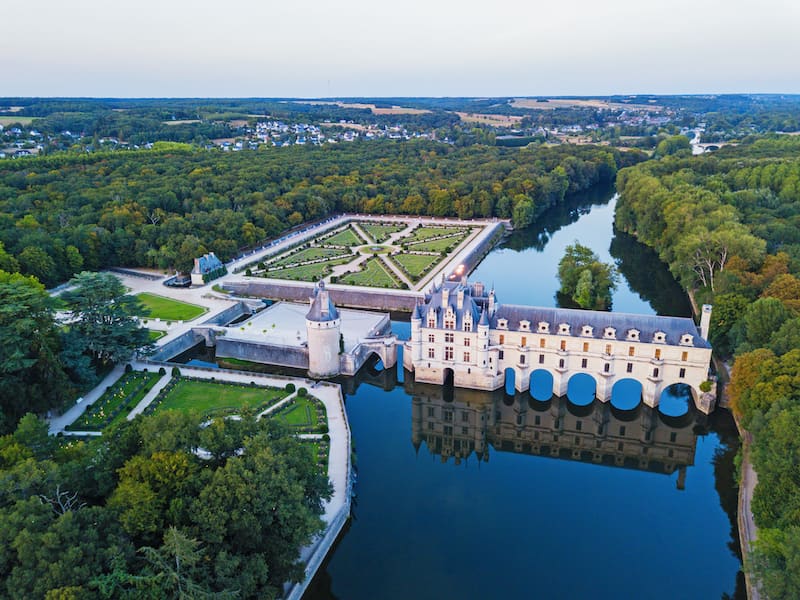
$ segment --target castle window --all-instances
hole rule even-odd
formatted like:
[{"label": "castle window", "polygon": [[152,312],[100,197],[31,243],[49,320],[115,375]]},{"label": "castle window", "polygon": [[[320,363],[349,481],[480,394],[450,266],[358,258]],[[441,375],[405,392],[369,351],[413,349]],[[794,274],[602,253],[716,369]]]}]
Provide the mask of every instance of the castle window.
[{"label": "castle window", "polygon": [[614,339],[616,338],[616,330],[612,327],[606,327],[604,330],[604,336],[605,338]]},{"label": "castle window", "polygon": [[581,335],[586,336],[592,336],[593,334],[593,330],[592,326],[584,325],[582,329],[582,331]]},{"label": "castle window", "polygon": [[539,347],[541,348],[545,348],[546,344],[546,342],[545,338],[540,338],[539,343]]},{"label": "castle window", "polygon": [[522,336],[521,341],[521,346],[524,347],[525,347],[527,342],[527,338],[524,336]]},{"label": "castle window", "polygon": [[570,325],[568,324],[563,323],[559,325],[559,333],[562,334],[567,334],[567,336],[570,332]]},{"label": "castle window", "polygon": [[435,335],[431,334],[429,334],[428,337],[428,342],[431,343],[435,343]]},{"label": "castle window", "polygon": [[471,320],[466,320],[465,318],[463,325],[463,330],[466,332],[471,332],[472,330],[472,324]]},{"label": "castle window", "polygon": [[654,338],[653,338],[655,342],[664,342],[666,334],[663,332],[659,331],[654,334]]},{"label": "castle window", "polygon": [[444,321],[444,328],[447,329],[455,329],[455,322],[454,318],[450,317],[446,317]]},{"label": "castle window", "polygon": [[505,338],[504,334],[500,334],[499,337],[499,344],[502,345],[505,343]]},{"label": "castle window", "polygon": [[499,361],[504,359],[504,351],[502,350],[500,350],[498,354]]},{"label": "castle window", "polygon": [[683,351],[681,360],[683,361],[687,361],[688,359],[688,353],[687,351]]},{"label": "castle window", "polygon": [[539,354],[539,359],[538,357],[539,364],[544,364],[545,356],[544,354]]},{"label": "castle window", "polygon": [[653,371],[653,377],[655,378],[659,376],[659,368],[654,368]]},{"label": "castle window", "polygon": [[656,360],[660,360],[661,358],[661,350],[660,348],[656,348],[655,351],[654,357]]},{"label": "castle window", "polygon": [[449,346],[446,346],[444,350],[444,359],[447,361],[452,361],[453,359],[453,348]]},{"label": "castle window", "polygon": [[563,360],[565,359],[560,359],[559,362],[559,368],[564,368],[565,361]]},{"label": "castle window", "polygon": [[470,352],[464,352],[463,355],[463,362],[470,362]]},{"label": "castle window", "polygon": [[469,420],[469,414],[467,411],[463,411],[461,412],[462,418],[462,422],[468,422]]},{"label": "castle window", "polygon": [[470,345],[470,338],[465,338],[464,341],[464,345],[465,347],[469,347]]},{"label": "castle window", "polygon": [[538,325],[538,331],[541,333],[548,333],[549,331],[549,323],[545,322],[539,322]]},{"label": "castle window", "polygon": [[684,368],[680,368],[679,373],[679,377],[681,378],[685,378],[686,373],[686,369]]},{"label": "castle window", "polygon": [[566,340],[561,340],[560,345],[560,350],[565,351],[566,349]]},{"label": "castle window", "polygon": [[445,336],[445,343],[453,343],[454,339],[454,334],[452,333],[445,333],[444,338]]},{"label": "castle window", "polygon": [[435,349],[433,348],[429,348],[428,351],[428,358],[430,359],[434,359],[435,357]]},{"label": "castle window", "polygon": [[639,331],[635,329],[628,330],[626,338],[630,341],[639,341]]},{"label": "castle window", "polygon": [[498,329],[507,329],[507,319],[498,319],[497,324]]},{"label": "castle window", "polygon": [[435,317],[429,317],[427,321],[427,327],[430,328],[435,328],[436,326],[436,324]]},{"label": "castle window", "polygon": [[689,334],[684,334],[681,339],[681,344],[684,345],[693,345],[693,336]]},{"label": "castle window", "polygon": [[581,431],[582,429],[582,422],[581,420],[577,420],[576,423],[576,429],[577,431]]},{"label": "castle window", "polygon": [[612,353],[612,346],[611,344],[607,344],[605,347],[605,354],[607,355],[611,355]]},{"label": "castle window", "polygon": [[583,368],[587,368],[587,366],[588,360],[585,358],[583,358],[581,362],[581,367]]},{"label": "castle window", "polygon": [[605,363],[604,366],[604,372],[606,373],[610,372],[610,363]]},{"label": "castle window", "polygon": [[633,346],[629,346],[628,352],[628,356],[635,356],[635,347]]},{"label": "castle window", "polygon": [[632,373],[633,369],[633,363],[629,363],[631,362],[627,363],[626,370],[627,373]]},{"label": "castle window", "polygon": [[583,345],[583,352],[588,352],[589,350],[589,344],[588,342],[584,342]]},{"label": "castle window", "polygon": [[432,418],[435,417],[435,407],[428,407],[428,417]]},{"label": "castle window", "polygon": [[530,331],[530,322],[526,320],[522,320],[521,322],[520,320],[520,330],[525,331]]}]

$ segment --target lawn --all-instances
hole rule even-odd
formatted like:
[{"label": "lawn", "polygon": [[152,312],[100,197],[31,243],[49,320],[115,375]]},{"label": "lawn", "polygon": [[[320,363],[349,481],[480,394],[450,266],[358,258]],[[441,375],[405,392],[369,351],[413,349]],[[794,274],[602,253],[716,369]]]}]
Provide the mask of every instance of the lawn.
[{"label": "lawn", "polygon": [[459,227],[428,227],[422,226],[414,230],[411,235],[402,240],[403,243],[411,243],[435,237],[455,235],[458,234],[464,235],[467,233],[467,229]]},{"label": "lawn", "polygon": [[345,264],[354,260],[355,256],[348,256],[343,258],[333,259],[323,262],[271,271],[260,274],[265,277],[279,279],[287,279],[303,281],[316,281],[330,274],[331,268],[333,266]]},{"label": "lawn", "polygon": [[354,285],[385,288],[399,288],[399,284],[383,264],[381,259],[375,258],[370,258],[363,266],[362,270],[357,273],[348,274],[339,278],[338,282],[350,285]]},{"label": "lawn", "polygon": [[136,298],[142,302],[147,310],[147,314],[142,316],[170,321],[189,321],[205,313],[207,309],[197,305],[184,302],[151,293],[143,292],[136,295]]},{"label": "lawn", "polygon": [[455,248],[467,236],[463,235],[457,235],[455,236],[448,237],[427,241],[422,241],[408,246],[408,250],[412,251],[435,252],[447,251],[449,247]]},{"label": "lawn", "polygon": [[357,224],[373,239],[375,243],[380,244],[384,242],[390,235],[406,228],[406,225],[400,225],[362,222]]},{"label": "lawn", "polygon": [[351,247],[363,245],[369,242],[362,239],[349,227],[330,237],[318,241],[318,243],[325,245],[331,245]]},{"label": "lawn", "polygon": [[298,429],[307,432],[318,432],[322,430],[327,430],[327,424],[324,405],[317,399],[311,396],[304,396],[302,397],[298,395],[286,405],[276,412],[270,415],[271,419],[278,421],[290,427]]},{"label": "lawn", "polygon": [[148,408],[148,413],[157,410],[170,410],[197,411],[206,415],[214,413],[234,413],[247,406],[258,413],[282,399],[288,394],[282,389],[181,378],[174,380],[165,388]]},{"label": "lawn", "polygon": [[312,247],[300,251],[285,257],[269,265],[268,268],[280,267],[293,264],[325,258],[339,257],[343,255],[344,251],[340,249],[320,247]]},{"label": "lawn", "polygon": [[402,266],[413,280],[418,280],[425,271],[432,265],[441,260],[441,255],[414,254],[407,253],[395,255],[390,258]]},{"label": "lawn", "polygon": [[98,431],[127,417],[128,413],[137,405],[157,382],[162,377],[156,373],[132,372],[124,375],[113,385],[73,423],[67,427],[68,430],[81,431]]},{"label": "lawn", "polygon": [[153,342],[157,340],[166,335],[166,331],[152,330],[148,330],[149,341]]}]

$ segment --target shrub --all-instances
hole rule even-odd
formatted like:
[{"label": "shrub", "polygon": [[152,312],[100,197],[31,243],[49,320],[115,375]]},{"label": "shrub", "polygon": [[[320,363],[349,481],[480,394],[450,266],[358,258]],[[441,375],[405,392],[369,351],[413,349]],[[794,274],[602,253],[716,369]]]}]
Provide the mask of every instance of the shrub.
[{"label": "shrub", "polygon": [[702,392],[708,392],[711,390],[712,386],[712,382],[708,380],[706,380],[701,383],[699,387]]},{"label": "shrub", "polygon": [[166,371],[164,367],[160,367],[158,373],[161,377],[162,376],[166,374]]},{"label": "shrub", "polygon": [[284,388],[287,393],[293,393],[295,390],[296,389],[294,384],[290,382],[286,384],[285,388]]},{"label": "shrub", "polygon": [[173,377],[180,377],[181,375],[180,369],[177,367],[173,367],[172,369],[172,373],[171,373]]},{"label": "shrub", "polygon": [[330,435],[326,433],[327,434],[323,434],[322,439],[322,440],[326,442],[330,442]]},{"label": "shrub", "polygon": [[131,373],[133,369],[131,364],[129,363],[125,365],[124,372],[127,373]]},{"label": "shrub", "polygon": [[300,397],[304,397],[306,396],[308,392],[306,388],[304,387],[300,387],[298,390],[298,396]]},{"label": "shrub", "polygon": [[245,275],[248,276],[252,276],[252,270],[249,268],[248,267],[245,271]]}]

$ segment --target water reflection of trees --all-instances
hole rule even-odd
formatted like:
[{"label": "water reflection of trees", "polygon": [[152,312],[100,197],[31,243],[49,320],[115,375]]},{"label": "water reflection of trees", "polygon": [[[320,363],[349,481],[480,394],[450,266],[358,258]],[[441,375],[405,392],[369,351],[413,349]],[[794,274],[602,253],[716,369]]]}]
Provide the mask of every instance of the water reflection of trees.
[{"label": "water reflection of trees", "polygon": [[633,291],[649,302],[658,315],[691,317],[691,307],[687,297],[666,266],[652,249],[640,243],[634,237],[615,229],[610,248],[610,253],[615,260],[617,267]]},{"label": "water reflection of trees", "polygon": [[592,189],[565,199],[562,203],[551,208],[537,218],[533,224],[525,229],[515,230],[503,243],[501,247],[519,251],[532,248],[538,251],[542,251],[557,231],[575,222],[581,217],[591,212],[593,207],[606,205],[614,195],[614,187],[597,186]]},{"label": "water reflection of trees", "polygon": [[693,466],[697,436],[706,417],[692,410],[683,417],[666,422],[658,411],[642,405],[631,411],[619,411],[607,403],[596,401],[585,407],[574,406],[565,398],[555,398],[540,403],[525,392],[508,398],[503,391],[485,392],[455,388],[451,401],[445,398],[442,386],[406,382],[406,390],[412,397],[412,442],[417,450],[424,444],[431,453],[439,455],[444,462],[451,458],[457,464],[473,455],[480,461],[489,461],[489,447],[499,451],[537,455],[669,474],[679,471],[677,486],[683,488],[687,466]]}]

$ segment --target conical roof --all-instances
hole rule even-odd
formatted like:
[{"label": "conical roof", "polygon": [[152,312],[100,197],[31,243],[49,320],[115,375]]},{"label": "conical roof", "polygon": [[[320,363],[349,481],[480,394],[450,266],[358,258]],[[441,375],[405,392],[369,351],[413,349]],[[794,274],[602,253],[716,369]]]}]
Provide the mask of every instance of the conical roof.
[{"label": "conical roof", "polygon": [[325,289],[324,282],[319,282],[314,291],[314,296],[311,303],[310,309],[306,316],[307,320],[320,322],[337,320],[339,316],[338,311],[330,297],[329,292]]}]

